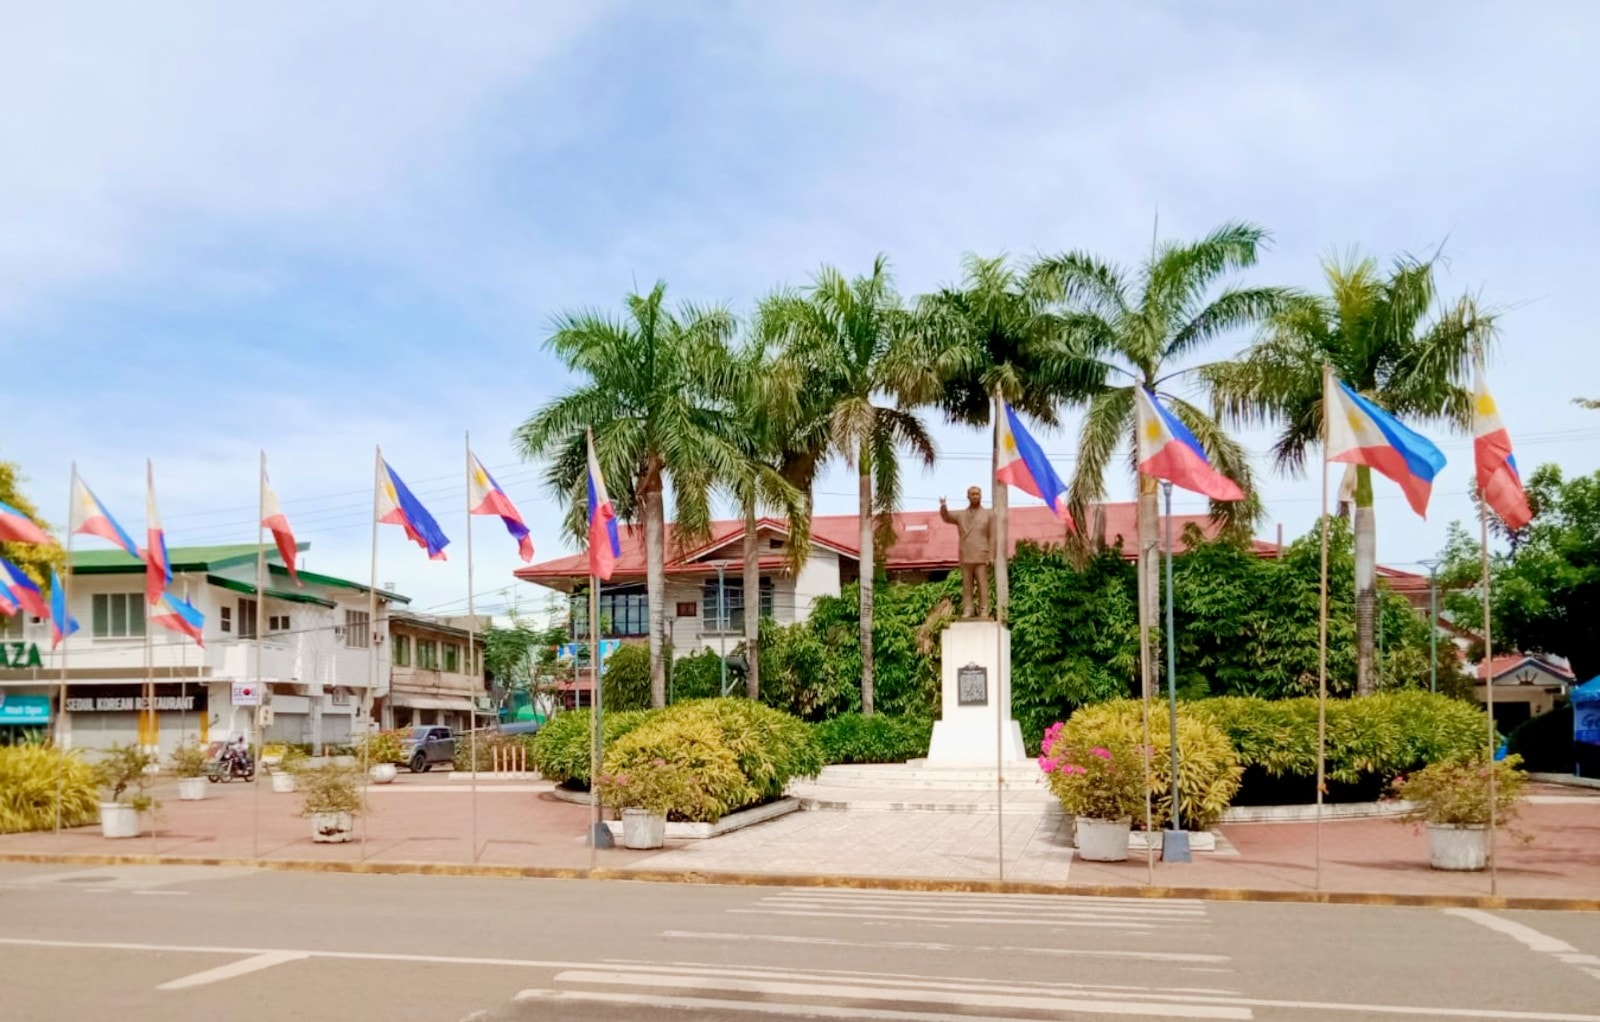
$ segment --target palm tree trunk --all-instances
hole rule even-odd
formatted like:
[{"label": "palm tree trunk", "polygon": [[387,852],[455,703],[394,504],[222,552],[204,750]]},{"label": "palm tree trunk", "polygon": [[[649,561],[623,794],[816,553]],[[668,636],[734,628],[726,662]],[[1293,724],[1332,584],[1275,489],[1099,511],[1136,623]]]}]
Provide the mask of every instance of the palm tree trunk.
[{"label": "palm tree trunk", "polygon": [[872,482],[870,452],[867,444],[863,441],[858,457],[860,555],[859,564],[861,675],[861,708],[863,715],[872,716],[874,709],[872,622],[873,618],[873,586],[875,570],[875,560],[873,543],[874,523],[872,508]]},{"label": "palm tree trunk", "polygon": [[743,568],[744,624],[747,670],[747,696],[752,700],[759,700],[759,669],[758,642],[760,618],[760,576],[756,505],[752,498],[746,501],[744,508]]},{"label": "palm tree trunk", "polygon": [[647,560],[647,598],[648,602],[651,704],[655,709],[666,706],[666,665],[664,655],[665,621],[664,518],[662,488],[657,474],[656,481],[644,493],[644,502]]},{"label": "palm tree trunk", "polygon": [[1375,622],[1377,598],[1375,583],[1376,569],[1376,536],[1371,469],[1365,466],[1357,466],[1354,526],[1356,636],[1357,640],[1357,695],[1369,695],[1376,690],[1374,663],[1375,645]]},{"label": "palm tree trunk", "polygon": [[1160,561],[1156,550],[1159,522],[1158,485],[1154,478],[1140,475],[1137,511],[1137,528],[1139,551],[1137,563],[1142,585],[1140,592],[1139,627],[1148,637],[1148,654],[1142,667],[1141,692],[1156,692],[1156,664],[1158,660],[1159,640],[1155,625],[1159,618],[1160,583],[1158,574]]}]

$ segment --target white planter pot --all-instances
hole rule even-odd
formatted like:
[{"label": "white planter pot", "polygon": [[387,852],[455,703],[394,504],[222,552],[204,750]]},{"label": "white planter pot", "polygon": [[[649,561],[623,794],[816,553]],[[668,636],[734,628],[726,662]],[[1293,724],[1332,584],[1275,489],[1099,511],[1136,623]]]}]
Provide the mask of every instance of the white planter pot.
[{"label": "white planter pot", "polygon": [[639,808],[624,808],[622,812],[623,838],[623,846],[630,849],[653,849],[663,847],[666,827],[666,815],[658,814]]},{"label": "white planter pot", "polygon": [[1128,860],[1131,819],[1105,820],[1077,817],[1075,821],[1075,841],[1079,858],[1089,861],[1118,862]]},{"label": "white planter pot", "polygon": [[205,799],[207,794],[207,788],[210,782],[204,777],[194,777],[190,778],[181,778],[178,783],[179,801],[196,801]]},{"label": "white planter pot", "polygon": [[321,843],[339,843],[351,841],[354,824],[352,815],[348,813],[318,813],[311,816],[313,842]]},{"label": "white planter pot", "polygon": [[134,838],[139,836],[140,830],[139,812],[130,805],[115,803],[102,803],[100,807],[101,826],[103,837],[110,839]]},{"label": "white planter pot", "polygon": [[274,792],[281,793],[293,793],[295,789],[295,778],[293,774],[279,771],[272,774],[272,787]]},{"label": "white planter pot", "polygon": [[390,763],[381,763],[370,768],[369,775],[374,784],[388,784],[394,781],[398,772],[397,767]]},{"label": "white planter pot", "polygon": [[1455,871],[1483,871],[1487,866],[1489,829],[1484,825],[1466,826],[1427,824],[1431,865],[1433,869]]}]

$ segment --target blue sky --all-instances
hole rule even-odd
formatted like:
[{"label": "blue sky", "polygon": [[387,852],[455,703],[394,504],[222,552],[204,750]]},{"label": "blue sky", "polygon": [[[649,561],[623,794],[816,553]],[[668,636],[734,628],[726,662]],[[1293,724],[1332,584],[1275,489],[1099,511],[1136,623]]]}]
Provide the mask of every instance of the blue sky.
[{"label": "blue sky", "polygon": [[[1600,9],[1585,3],[1127,5],[1127,11],[1051,4],[527,4],[279,3],[247,9],[158,3],[36,5],[10,14],[0,50],[0,347],[11,381],[0,456],[20,462],[48,518],[63,519],[71,461],[131,530],[142,528],[143,458],[152,457],[171,544],[252,540],[257,449],[267,448],[277,490],[319,570],[366,577],[372,448],[377,442],[455,541],[441,566],[385,528],[379,572],[423,608],[462,609],[466,590],[461,444],[464,431],[530,520],[540,559],[566,552],[554,505],[510,449],[510,430],[569,381],[540,349],[554,312],[588,305],[613,310],[628,289],[665,278],[675,296],[749,311],[756,297],[830,262],[853,274],[886,252],[907,295],[953,280],[963,255],[1088,249],[1129,264],[1146,252],[1158,208],[1163,237],[1188,238],[1237,217],[1270,227],[1274,246],[1249,280],[1317,287],[1320,258],[1355,247],[1384,258],[1446,244],[1445,294],[1474,293],[1503,316],[1491,380],[1525,468],[1552,460],[1574,474],[1600,466],[1600,415],[1570,405],[1575,394],[1600,395],[1600,349],[1586,306],[1597,270]],[[1470,446],[1463,437],[1439,437],[1450,460],[1426,523],[1409,515],[1396,487],[1379,482],[1380,557],[1400,566],[1436,551],[1451,519],[1469,517]],[[908,468],[907,507],[926,508],[985,476],[984,437],[940,425],[944,462],[930,475]],[[1269,516],[1260,531],[1304,532],[1316,515],[1317,481],[1272,477],[1262,465]],[[504,605],[516,548],[495,521],[476,522],[477,589]],[[850,511],[854,483],[836,471],[818,486],[821,511]],[[1071,467],[1071,431],[1044,439],[1064,475]],[[1239,336],[1204,353],[1222,357],[1248,340]],[[539,591],[519,586],[524,609],[540,604]]]}]

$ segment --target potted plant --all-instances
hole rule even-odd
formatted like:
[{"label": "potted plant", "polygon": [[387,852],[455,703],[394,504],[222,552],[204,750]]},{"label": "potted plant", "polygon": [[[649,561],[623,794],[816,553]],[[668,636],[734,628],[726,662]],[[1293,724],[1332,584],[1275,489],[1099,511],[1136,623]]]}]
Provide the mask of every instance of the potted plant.
[{"label": "potted plant", "polygon": [[[1436,762],[1410,775],[1397,778],[1393,786],[1394,793],[1413,806],[1403,819],[1424,825],[1428,834],[1431,868],[1455,871],[1479,871],[1487,868],[1490,814],[1489,780],[1491,767],[1482,754],[1474,758]],[[1521,758],[1513,755],[1493,763],[1495,824],[1504,825],[1515,819],[1526,778],[1517,768]]]},{"label": "potted plant", "polygon": [[96,767],[99,781],[109,792],[110,800],[100,805],[102,833],[105,838],[134,838],[140,834],[140,814],[156,808],[158,804],[149,796],[147,768],[154,759],[144,748],[134,744],[118,744],[104,750]]},{"label": "potted plant", "polygon": [[293,793],[296,789],[296,776],[306,768],[309,758],[305,751],[297,746],[291,745],[285,748],[273,771],[273,791],[279,793]]},{"label": "potted plant", "polygon": [[206,797],[208,782],[206,775],[207,758],[205,750],[195,743],[186,742],[176,748],[170,757],[173,770],[179,779],[178,786],[180,801],[191,801],[202,800]]},{"label": "potted plant", "polygon": [[363,808],[358,780],[359,772],[332,765],[328,765],[300,772],[302,800],[301,816],[312,821],[312,841],[320,843],[342,843],[351,840],[355,818]]},{"label": "potted plant", "polygon": [[667,818],[694,780],[684,766],[658,758],[620,773],[601,776],[599,784],[602,803],[620,809],[623,828],[623,846],[632,849],[660,849],[664,843]]},{"label": "potted plant", "polygon": [[1134,747],[1114,741],[1104,745],[1090,745],[1068,737],[1059,721],[1046,731],[1039,763],[1064,811],[1072,815],[1078,857],[1090,861],[1125,861],[1127,857],[1132,817],[1144,807],[1144,764]]}]

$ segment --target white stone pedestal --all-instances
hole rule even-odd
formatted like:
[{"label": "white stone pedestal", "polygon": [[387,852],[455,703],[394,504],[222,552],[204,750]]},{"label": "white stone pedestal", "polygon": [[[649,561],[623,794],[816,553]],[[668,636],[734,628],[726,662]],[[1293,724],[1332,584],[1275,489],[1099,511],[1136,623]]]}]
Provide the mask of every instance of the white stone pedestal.
[{"label": "white stone pedestal", "polygon": [[957,620],[941,633],[942,708],[941,719],[935,723],[927,763],[931,767],[980,767],[994,770],[998,763],[1013,764],[1027,759],[1020,726],[1012,717],[1010,691],[1010,631],[993,620]]}]

